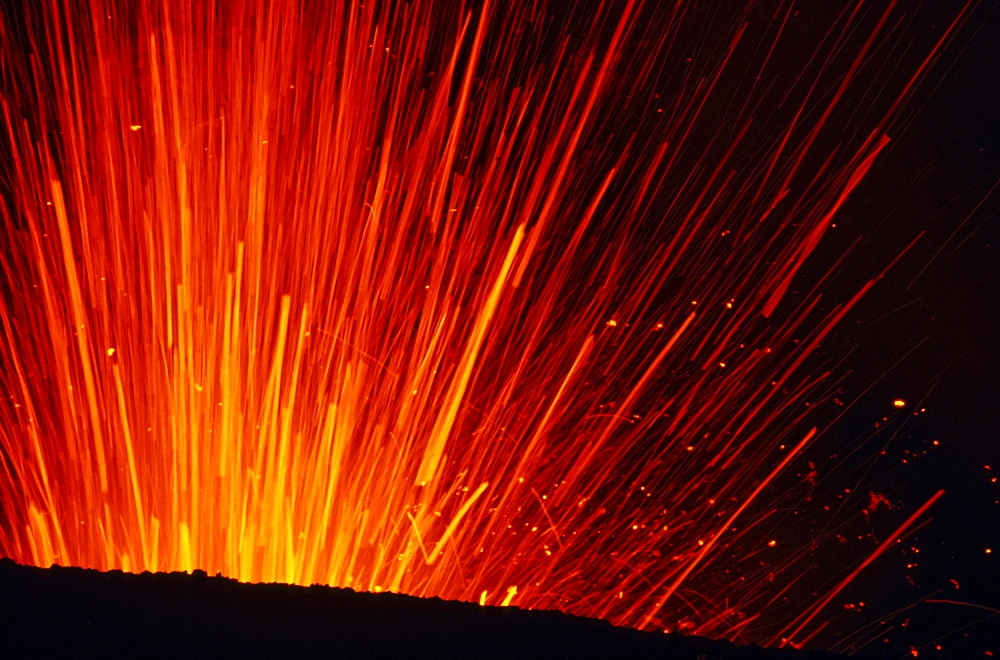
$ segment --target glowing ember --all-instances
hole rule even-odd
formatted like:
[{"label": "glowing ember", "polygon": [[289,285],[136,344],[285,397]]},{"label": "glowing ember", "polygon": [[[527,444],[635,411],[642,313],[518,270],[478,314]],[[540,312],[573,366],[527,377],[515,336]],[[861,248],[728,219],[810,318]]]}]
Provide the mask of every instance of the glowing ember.
[{"label": "glowing ember", "polygon": [[[911,75],[860,114],[845,100],[876,73],[898,15],[851,3],[814,42],[800,71],[787,71],[787,42],[796,36],[796,9],[785,1],[709,15],[696,3],[627,3],[561,15],[529,3],[458,8],[428,1],[351,3],[43,0],[26,11],[25,29],[2,28],[4,137],[11,155],[2,223],[0,410],[0,552],[23,562],[139,571],[204,569],[247,581],[318,583],[568,611],[628,625],[737,637],[757,618],[771,626],[756,641],[808,640],[820,612],[853,577],[918,520],[940,492],[814,605],[789,615],[770,606],[804,574],[802,546],[755,527],[777,511],[780,479],[814,437],[830,395],[813,358],[817,348],[879,277],[836,305],[819,299],[836,263],[819,273],[809,259],[847,198],[877,161],[891,121],[951,29]],[[860,28],[870,35],[857,46],[846,35]]]}]

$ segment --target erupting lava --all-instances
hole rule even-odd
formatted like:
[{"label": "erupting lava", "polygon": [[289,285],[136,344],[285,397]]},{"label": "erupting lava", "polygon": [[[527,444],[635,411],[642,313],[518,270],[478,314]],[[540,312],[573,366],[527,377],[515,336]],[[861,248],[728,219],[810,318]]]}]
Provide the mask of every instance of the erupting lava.
[{"label": "erupting lava", "polygon": [[[537,2],[222,0],[37,0],[7,14],[2,28],[3,202],[0,229],[0,552],[22,562],[142,571],[203,569],[247,581],[317,583],[567,611],[629,625],[780,643],[808,639],[820,611],[846,582],[825,586],[813,606],[793,613],[776,605],[809,571],[808,540],[766,536],[791,515],[777,504],[800,495],[775,484],[805,464],[801,452],[837,414],[823,408],[834,392],[816,350],[880,275],[841,301],[820,298],[842,262],[809,260],[846,200],[878,158],[900,108],[962,16],[898,85],[878,78],[906,23],[900,12],[849,1],[823,25],[800,19],[795,3],[614,2],[554,11]],[[937,495],[896,531],[901,534],[924,514]]]}]

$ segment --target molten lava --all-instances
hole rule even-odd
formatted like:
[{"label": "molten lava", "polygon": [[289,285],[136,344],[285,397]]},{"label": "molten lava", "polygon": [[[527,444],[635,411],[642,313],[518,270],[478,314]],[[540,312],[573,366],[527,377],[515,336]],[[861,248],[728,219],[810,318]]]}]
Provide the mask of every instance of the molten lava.
[{"label": "molten lava", "polygon": [[[802,641],[840,585],[833,585],[800,617],[774,605],[808,573],[807,540],[777,538],[792,467],[836,414],[821,344],[878,280],[879,271],[842,301],[821,297],[843,260],[815,263],[817,247],[883,149],[901,107],[956,24],[902,81],[872,83],[900,30],[898,12],[852,1],[821,30],[800,25],[795,4],[781,0],[711,11],[701,3],[611,2],[599,7],[551,10],[539,3],[339,2],[180,0],[40,0],[6,15],[1,32],[4,178],[0,244],[0,552],[21,562],[142,571],[202,569],[247,581],[317,583],[567,611],[633,626],[735,637],[766,621],[755,642]],[[917,509],[893,539],[915,523],[934,500]],[[880,91],[860,109],[858,89]]]}]

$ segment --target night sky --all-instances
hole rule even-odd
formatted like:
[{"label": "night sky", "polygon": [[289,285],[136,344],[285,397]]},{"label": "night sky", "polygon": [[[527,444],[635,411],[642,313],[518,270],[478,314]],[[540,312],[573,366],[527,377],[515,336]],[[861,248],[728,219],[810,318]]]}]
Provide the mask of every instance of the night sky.
[{"label": "night sky", "polygon": [[[855,600],[874,604],[850,614],[860,624],[888,593],[915,604],[924,597],[1000,608],[997,555],[1000,544],[1000,422],[1000,379],[997,372],[1000,355],[1000,217],[1000,196],[994,188],[1000,180],[1000,85],[996,64],[1000,39],[1000,10],[987,1],[973,12],[956,41],[944,53],[906,113],[889,149],[842,214],[841,245],[827,244],[834,251],[862,236],[855,266],[861,273],[922,232],[920,239],[867,298],[839,334],[850,374],[843,381],[846,397],[868,390],[834,427],[822,444],[828,456],[846,454],[839,445],[882,429],[865,445],[870,449],[886,444],[885,455],[864,474],[865,488],[878,488],[891,501],[911,510],[940,488],[947,494],[931,511],[933,521],[901,544],[901,549],[877,562],[848,590]],[[919,645],[922,657],[980,657],[984,651],[1000,652],[1000,617],[986,610],[952,604],[926,603],[906,611],[886,637],[891,643],[875,642],[869,650],[904,649],[907,644]],[[922,45],[963,2],[924,3],[910,33]],[[883,511],[871,518],[875,539],[904,511]],[[939,637],[943,649],[938,656],[932,646],[921,646]],[[907,404],[896,413],[892,402],[898,398]]]}]

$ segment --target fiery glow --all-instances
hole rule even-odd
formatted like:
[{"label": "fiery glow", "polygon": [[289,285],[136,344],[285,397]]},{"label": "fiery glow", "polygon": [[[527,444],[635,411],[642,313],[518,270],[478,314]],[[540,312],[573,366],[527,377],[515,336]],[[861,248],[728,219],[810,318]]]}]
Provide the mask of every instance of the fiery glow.
[{"label": "fiery glow", "polygon": [[533,3],[343,2],[168,0],[153,2],[41,0],[3,28],[5,165],[0,302],[1,552],[23,562],[134,570],[208,570],[243,580],[319,583],[569,611],[629,625],[736,637],[758,618],[772,627],[757,641],[808,640],[813,620],[847,581],[792,617],[771,607],[807,571],[808,558],[767,526],[784,491],[776,486],[816,436],[830,392],[814,353],[880,274],[840,302],[819,296],[840,262],[814,265],[810,259],[838,212],[886,147],[890,123],[935,53],[862,113],[846,100],[875,73],[900,17],[853,2],[817,35],[801,70],[788,72],[786,40],[803,36],[793,2],[707,13],[698,3],[616,3],[562,15]]}]

